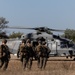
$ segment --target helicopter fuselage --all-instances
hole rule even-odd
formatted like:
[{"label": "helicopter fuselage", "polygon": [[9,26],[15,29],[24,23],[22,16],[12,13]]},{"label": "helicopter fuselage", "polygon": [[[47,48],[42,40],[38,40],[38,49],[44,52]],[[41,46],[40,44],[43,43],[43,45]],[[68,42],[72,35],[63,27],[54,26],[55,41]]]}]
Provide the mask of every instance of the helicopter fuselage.
[{"label": "helicopter fuselage", "polygon": [[68,56],[73,57],[71,56],[75,56],[75,45],[71,42],[69,45],[63,41],[61,41],[57,39],[53,40],[55,41],[48,40],[47,42],[47,46],[51,49],[50,56],[66,56],[67,57]]},{"label": "helicopter fuselage", "polygon": [[[65,39],[67,38],[62,38],[56,35],[48,34],[44,32],[41,33],[36,34],[38,33],[30,33],[26,35],[22,35],[22,36],[21,39],[12,39],[13,40],[8,40],[7,45],[9,46],[11,54],[12,53],[13,54],[17,54],[18,49],[20,44],[21,44],[21,40],[22,39],[25,39],[30,38],[32,42],[34,42],[35,45],[35,39],[37,43],[37,40],[36,39],[40,37],[43,37],[47,43],[47,46],[51,49],[50,56],[75,56],[75,46],[72,42],[72,41]],[[0,41],[0,43],[1,43],[1,42]]]}]

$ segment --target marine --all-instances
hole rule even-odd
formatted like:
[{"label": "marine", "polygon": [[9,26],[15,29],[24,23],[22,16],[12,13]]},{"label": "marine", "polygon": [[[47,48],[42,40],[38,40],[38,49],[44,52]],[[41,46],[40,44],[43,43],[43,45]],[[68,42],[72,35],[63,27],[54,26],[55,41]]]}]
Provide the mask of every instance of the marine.
[{"label": "marine", "polygon": [[38,41],[38,44],[35,49],[37,60],[37,65],[39,69],[40,67],[40,58],[42,47],[42,42],[40,41]]},{"label": "marine", "polygon": [[29,57],[28,52],[26,48],[26,41],[27,40],[23,39],[21,44],[20,45],[18,50],[17,57],[19,58],[20,55],[20,59],[24,70],[27,68],[28,62]]},{"label": "marine", "polygon": [[29,55],[28,62],[28,69],[31,70],[32,64],[34,53],[33,47],[31,43],[31,40],[29,39],[27,39],[26,44],[26,49],[28,52],[28,57]]},{"label": "marine", "polygon": [[38,46],[36,47],[36,51],[38,59],[38,68],[43,69],[45,69],[48,57],[49,57],[50,49],[46,46],[46,42],[45,41],[43,42],[39,42]]},{"label": "marine", "polygon": [[2,43],[0,46],[0,70],[3,66],[3,70],[6,70],[8,68],[8,64],[11,57],[10,54],[9,47],[6,45],[7,41],[8,40],[4,39],[3,38]]},{"label": "marine", "polygon": [[45,69],[47,62],[47,61],[49,57],[49,53],[52,51],[46,46],[46,42],[44,40],[42,43],[42,49],[43,47],[41,54],[41,60],[40,65],[41,63],[40,67],[43,69]]}]

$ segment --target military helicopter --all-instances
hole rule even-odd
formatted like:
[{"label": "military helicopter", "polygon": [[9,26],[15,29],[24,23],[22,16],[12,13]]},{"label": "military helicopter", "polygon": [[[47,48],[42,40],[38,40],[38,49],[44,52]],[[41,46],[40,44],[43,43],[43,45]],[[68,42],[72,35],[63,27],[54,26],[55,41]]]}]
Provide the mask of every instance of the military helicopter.
[{"label": "military helicopter", "polygon": [[[37,45],[37,41],[39,40],[48,42],[47,43],[47,46],[51,49],[50,56],[66,56],[68,59],[69,55],[71,59],[73,55],[74,57],[75,55],[75,46],[72,40],[71,40],[64,38],[61,37],[57,35],[52,34],[50,31],[57,31],[64,32],[65,30],[52,29],[45,27],[39,27],[31,28],[17,27],[8,27],[6,28],[15,29],[26,29],[35,30],[38,32],[31,33],[25,34],[27,35],[23,35],[22,34],[21,39],[31,39],[32,42],[35,47]],[[12,45],[14,45],[12,49],[11,47],[12,50],[12,53],[15,54],[16,54],[18,48],[20,43],[21,43],[21,40],[16,40],[13,42],[11,43],[15,43]]]}]

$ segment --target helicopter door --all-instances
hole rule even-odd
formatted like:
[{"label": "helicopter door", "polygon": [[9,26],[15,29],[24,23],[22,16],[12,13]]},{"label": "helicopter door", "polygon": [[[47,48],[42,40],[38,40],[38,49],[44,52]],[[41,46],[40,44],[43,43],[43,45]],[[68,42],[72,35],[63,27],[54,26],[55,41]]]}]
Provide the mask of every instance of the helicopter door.
[{"label": "helicopter door", "polygon": [[53,41],[48,41],[48,47],[51,49],[50,56],[56,56],[58,53],[57,46],[57,42]]},{"label": "helicopter door", "polygon": [[7,44],[9,48],[11,53],[13,54],[17,54],[17,49],[18,51],[19,46],[21,43],[21,41],[9,41]]},{"label": "helicopter door", "polygon": [[68,45],[64,42],[60,42],[60,47],[63,48],[68,48]]}]

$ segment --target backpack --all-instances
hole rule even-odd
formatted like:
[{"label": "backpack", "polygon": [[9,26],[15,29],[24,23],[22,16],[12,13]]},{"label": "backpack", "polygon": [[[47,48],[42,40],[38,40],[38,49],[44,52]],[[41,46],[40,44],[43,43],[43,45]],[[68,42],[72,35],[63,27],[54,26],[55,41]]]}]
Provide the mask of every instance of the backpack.
[{"label": "backpack", "polygon": [[7,46],[3,45],[0,45],[0,58],[8,56],[9,54],[8,46],[6,45]]},{"label": "backpack", "polygon": [[22,44],[20,47],[20,54],[24,56],[26,56],[28,53],[26,47],[26,45]]},{"label": "backpack", "polygon": [[41,56],[46,57],[47,57],[47,53],[48,49],[46,47],[42,46],[41,52]]}]

